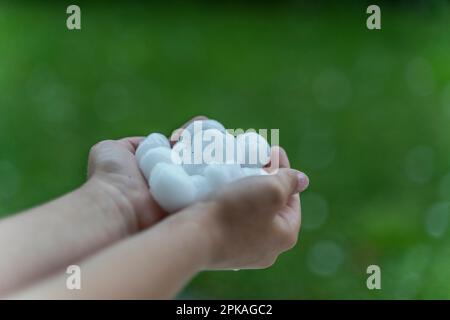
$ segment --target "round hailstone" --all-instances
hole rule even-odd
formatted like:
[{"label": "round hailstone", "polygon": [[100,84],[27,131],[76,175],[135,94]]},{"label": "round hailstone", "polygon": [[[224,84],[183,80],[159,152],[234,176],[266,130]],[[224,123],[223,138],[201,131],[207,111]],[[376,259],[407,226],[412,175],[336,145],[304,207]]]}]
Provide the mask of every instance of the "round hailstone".
[{"label": "round hailstone", "polygon": [[268,175],[269,173],[262,168],[255,168],[243,167],[242,170],[245,177],[254,176]]},{"label": "round hailstone", "polygon": [[183,163],[182,167],[186,172],[187,174],[192,176],[197,175],[202,175],[204,170],[206,166],[206,164],[185,164]]},{"label": "round hailstone", "polygon": [[149,135],[139,144],[139,145],[136,151],[135,155],[138,162],[139,163],[141,159],[147,152],[149,150],[153,148],[159,147],[163,147],[170,148],[170,144],[167,138],[163,134],[159,133],[153,133]]},{"label": "round hailstone", "polygon": [[199,162],[201,161],[207,164],[212,163],[236,163],[235,159],[236,151],[236,141],[235,137],[227,132],[223,132],[216,129],[208,129],[195,135],[194,134],[193,143],[191,146],[192,158]]},{"label": "round hailstone", "polygon": [[207,180],[204,176],[200,175],[193,175],[192,174],[191,179],[196,188],[197,192],[196,200],[201,200],[205,198],[208,194],[212,192],[212,189]]},{"label": "round hailstone", "polygon": [[187,144],[191,143],[191,145],[195,134],[197,134],[207,130],[214,129],[224,133],[226,132],[226,130],[222,124],[215,120],[209,119],[207,120],[197,120],[190,123],[182,132],[180,136],[179,141],[183,141]]},{"label": "round hailstone", "polygon": [[193,148],[189,145],[185,143],[180,141],[175,144],[173,148],[173,152],[174,156],[178,162],[172,161],[176,164],[181,165],[186,172],[190,175],[202,175],[203,171],[207,164],[201,163],[197,163],[199,164],[194,163],[194,153]]},{"label": "round hailstone", "polygon": [[215,190],[219,188],[224,185],[245,177],[245,176],[239,164],[211,164],[206,167],[204,171],[204,175],[208,184]]},{"label": "round hailstone", "polygon": [[155,167],[150,178],[149,185],[151,194],[160,206],[165,210],[170,213],[177,211],[191,204],[196,200],[197,190],[189,175],[183,170],[181,166],[165,163],[158,163]]},{"label": "round hailstone", "polygon": [[[210,129],[204,132],[204,139],[203,152],[204,158],[206,163],[215,163],[230,164],[232,163],[237,164],[236,155],[237,155],[236,148],[237,143],[235,137],[231,134],[227,132],[222,133],[218,134],[214,129]],[[215,139],[218,139],[216,143]]]},{"label": "round hailstone", "polygon": [[[204,131],[196,133],[193,138],[191,144],[182,142],[176,144],[177,152],[181,155],[186,153],[189,157],[183,157],[183,167],[189,175],[202,175],[206,166],[210,163],[237,163],[236,158],[236,153],[235,148],[236,144],[234,136],[225,131],[225,133],[216,129],[208,129]],[[182,145],[178,146],[181,143]]]},{"label": "round hailstone", "polygon": [[[203,160],[203,147],[204,143],[201,139],[201,132],[195,136],[197,136],[197,138],[194,137],[191,144],[187,143],[183,143],[183,156],[185,152],[188,157],[184,157],[182,165],[184,170],[190,175],[199,175],[203,174],[203,170],[205,169],[206,165]],[[200,140],[196,139],[200,138]]]},{"label": "round hailstone", "polygon": [[180,142],[175,143],[172,149],[173,154],[175,155],[177,159],[181,160],[182,162],[175,164],[181,165],[186,161],[190,161],[190,157],[191,157],[190,151],[187,147],[185,143],[180,141]]},{"label": "round hailstone", "polygon": [[255,132],[247,132],[236,137],[237,147],[237,158],[239,163],[244,167],[256,168],[257,167],[261,168],[270,162],[270,147],[266,139],[260,135]]},{"label": "round hailstone", "polygon": [[148,180],[151,175],[152,171],[157,164],[162,162],[165,163],[173,163],[172,154],[171,149],[164,147],[157,147],[148,150],[143,157],[142,156],[139,162],[139,166],[144,175]]},{"label": "round hailstone", "polygon": [[185,129],[185,130],[189,132],[190,136],[192,137],[199,132],[211,129],[215,129],[220,131],[224,133],[226,130],[224,126],[222,124],[215,120],[211,119],[206,119],[208,120],[197,120],[190,123]]}]

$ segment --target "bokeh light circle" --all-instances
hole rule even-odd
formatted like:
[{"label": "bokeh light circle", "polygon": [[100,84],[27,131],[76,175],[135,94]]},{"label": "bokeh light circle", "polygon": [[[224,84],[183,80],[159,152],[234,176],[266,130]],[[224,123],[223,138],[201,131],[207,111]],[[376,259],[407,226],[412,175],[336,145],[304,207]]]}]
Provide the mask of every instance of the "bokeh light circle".
[{"label": "bokeh light circle", "polygon": [[427,233],[431,236],[435,238],[441,238],[446,233],[448,226],[450,218],[450,202],[439,202],[434,204],[426,211],[425,218],[425,225]]},{"label": "bokeh light circle", "polygon": [[307,263],[308,267],[311,272],[321,276],[330,276],[336,273],[339,268],[342,264],[344,260],[344,251],[339,245],[332,241],[324,240],[317,243],[310,248],[307,257]]}]

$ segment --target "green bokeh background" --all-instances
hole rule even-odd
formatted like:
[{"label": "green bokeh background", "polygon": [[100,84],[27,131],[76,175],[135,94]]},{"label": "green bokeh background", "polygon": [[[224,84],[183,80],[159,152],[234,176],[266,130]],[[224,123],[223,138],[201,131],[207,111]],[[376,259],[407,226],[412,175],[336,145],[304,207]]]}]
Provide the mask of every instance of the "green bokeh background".
[{"label": "green bokeh background", "polygon": [[[204,114],[223,122],[228,128],[280,128],[280,145],[287,150],[293,166],[306,172],[311,178],[311,188],[302,196],[303,224],[298,246],[281,255],[274,266],[266,270],[230,272],[203,272],[180,295],[191,298],[370,298],[450,298],[450,133],[450,6],[447,1],[405,2],[395,5],[382,4],[382,30],[370,31],[366,28],[366,3],[343,2],[340,7],[322,2],[313,5],[303,2],[210,4],[193,2],[174,5],[150,5],[143,2],[78,2],[82,11],[82,31],[68,31],[65,26],[67,2],[0,1],[0,216],[5,216],[56,197],[77,187],[85,180],[86,160],[90,146],[100,140],[160,131],[167,134],[193,115]],[[369,291],[366,286],[366,267],[372,264],[380,265],[382,273],[382,290]]]}]

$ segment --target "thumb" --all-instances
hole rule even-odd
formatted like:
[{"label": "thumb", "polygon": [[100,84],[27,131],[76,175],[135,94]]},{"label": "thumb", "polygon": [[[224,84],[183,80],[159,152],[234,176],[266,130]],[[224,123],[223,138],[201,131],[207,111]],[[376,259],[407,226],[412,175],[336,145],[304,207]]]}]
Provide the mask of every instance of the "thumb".
[{"label": "thumb", "polygon": [[262,176],[249,177],[233,183],[226,187],[222,195],[222,199],[230,210],[238,210],[238,207],[248,212],[256,212],[260,210],[269,212],[273,212],[282,206],[286,205],[290,196],[306,189],[309,181],[305,174],[293,169],[284,168],[278,170],[277,174]]},{"label": "thumb", "polygon": [[309,181],[308,177],[300,171],[288,168],[280,168],[276,174],[255,178],[261,178],[259,197],[262,206],[273,209],[283,207],[288,203],[289,198],[293,195],[303,191],[307,188]]},{"label": "thumb", "polygon": [[274,176],[278,181],[282,189],[282,193],[287,197],[297,193],[302,192],[308,187],[309,183],[309,179],[306,174],[297,170],[292,169],[288,168],[281,168]]}]

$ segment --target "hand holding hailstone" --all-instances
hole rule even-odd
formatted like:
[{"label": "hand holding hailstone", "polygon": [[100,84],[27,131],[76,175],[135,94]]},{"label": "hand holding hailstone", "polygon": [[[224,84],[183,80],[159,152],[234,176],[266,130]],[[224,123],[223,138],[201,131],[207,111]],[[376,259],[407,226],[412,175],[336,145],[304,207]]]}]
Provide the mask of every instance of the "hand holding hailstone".
[{"label": "hand holding hailstone", "polygon": [[168,139],[160,133],[152,133],[138,145],[136,156],[139,166],[149,185],[151,194],[160,206],[168,212],[173,213],[207,196],[227,184],[246,177],[268,174],[263,168],[270,162],[270,147],[266,139],[255,132],[246,132],[236,137],[226,131],[223,125],[217,121],[208,119],[191,122],[182,132],[177,141],[172,148]]}]

